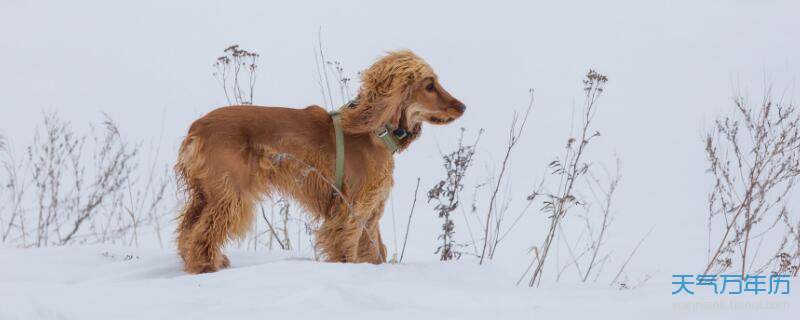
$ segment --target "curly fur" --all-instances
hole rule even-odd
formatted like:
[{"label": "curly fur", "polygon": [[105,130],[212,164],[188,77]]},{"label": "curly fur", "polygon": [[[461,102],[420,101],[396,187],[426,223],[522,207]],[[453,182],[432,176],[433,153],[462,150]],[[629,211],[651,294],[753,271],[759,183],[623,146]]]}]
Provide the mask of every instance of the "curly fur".
[{"label": "curly fur", "polygon": [[392,175],[394,164],[393,156],[372,132],[385,124],[405,129],[410,135],[401,142],[402,151],[419,136],[422,122],[445,123],[452,121],[464,112],[464,105],[441,88],[433,71],[427,63],[410,51],[390,52],[362,73],[362,83],[355,106],[342,111],[342,122],[345,133],[345,180],[342,190],[335,190],[331,183],[335,161],[335,144],[332,120],[325,110],[317,106],[298,109],[276,107],[230,106],[214,110],[193,123],[180,148],[175,170],[186,194],[186,203],[178,218],[177,246],[188,273],[214,272],[231,264],[221,250],[227,241],[245,235],[254,220],[254,205],[265,196],[280,195],[294,199],[321,224],[316,233],[316,247],[328,261],[383,263],[386,258],[386,251],[382,241],[378,224],[393,183]]}]

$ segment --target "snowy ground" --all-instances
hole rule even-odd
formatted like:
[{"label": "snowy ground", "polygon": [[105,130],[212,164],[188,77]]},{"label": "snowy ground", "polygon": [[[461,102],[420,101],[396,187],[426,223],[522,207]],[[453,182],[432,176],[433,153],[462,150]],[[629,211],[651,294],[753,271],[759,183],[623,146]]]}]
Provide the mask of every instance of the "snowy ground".
[{"label": "snowy ground", "polygon": [[787,296],[744,296],[733,298],[714,296],[674,297],[668,275],[657,276],[639,289],[619,290],[602,286],[576,288],[575,283],[533,289],[513,286],[518,274],[493,266],[480,267],[468,260],[452,263],[426,262],[400,265],[332,264],[281,256],[274,253],[237,251],[229,253],[234,267],[214,274],[188,275],[181,271],[179,260],[171,250],[149,250],[107,246],[34,249],[0,248],[0,319],[335,319],[534,319],[585,319],[589,317],[634,319],[711,318],[723,319],[760,317],[774,319],[795,319],[800,302],[795,294]]}]

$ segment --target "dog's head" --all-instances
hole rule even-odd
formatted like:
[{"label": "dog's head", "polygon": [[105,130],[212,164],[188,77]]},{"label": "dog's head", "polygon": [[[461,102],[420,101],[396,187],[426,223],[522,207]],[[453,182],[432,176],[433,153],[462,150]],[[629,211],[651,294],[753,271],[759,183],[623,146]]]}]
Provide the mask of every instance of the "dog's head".
[{"label": "dog's head", "polygon": [[447,124],[460,117],[464,113],[466,108],[464,104],[448,93],[441,85],[435,75],[423,79],[423,80],[413,84],[411,98],[404,110],[404,114],[410,122],[425,122],[433,124]]},{"label": "dog's head", "polygon": [[362,83],[358,96],[358,102],[350,112],[344,112],[345,121],[349,122],[351,132],[363,132],[372,131],[384,125],[402,129],[409,135],[400,142],[400,150],[405,149],[420,133],[423,122],[440,125],[449,123],[460,117],[466,109],[465,105],[444,89],[430,66],[422,59],[409,50],[389,52],[361,74]]}]

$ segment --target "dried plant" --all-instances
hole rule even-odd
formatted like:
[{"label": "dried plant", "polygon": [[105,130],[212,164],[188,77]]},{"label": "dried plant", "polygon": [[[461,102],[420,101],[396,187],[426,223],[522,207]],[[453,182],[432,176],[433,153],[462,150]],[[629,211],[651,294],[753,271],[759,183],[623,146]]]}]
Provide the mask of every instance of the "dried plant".
[{"label": "dried plant", "polygon": [[[269,219],[264,208],[262,203],[260,206],[262,217],[267,226],[270,233],[270,237],[268,241],[268,248],[271,250],[274,242],[278,242],[277,243],[281,250],[290,250],[290,240],[288,237],[288,231],[286,228],[286,223],[289,219],[283,221],[285,221],[283,232],[284,238],[282,239],[278,232]],[[255,239],[256,245],[258,242],[258,233],[256,229],[255,235]],[[272,215],[274,221],[274,210],[272,210]],[[288,204],[287,207],[287,217],[288,218]]]},{"label": "dried plant", "polygon": [[[18,165],[12,151],[3,144],[3,165],[5,173],[8,205],[0,214],[9,218],[3,219],[2,240],[23,247],[32,246],[36,247],[82,243],[122,242],[127,240],[130,244],[138,244],[138,227],[155,223],[157,230],[159,218],[163,215],[162,206],[165,190],[170,181],[165,172],[157,182],[153,169],[144,187],[133,178],[139,171],[139,146],[128,143],[122,138],[118,126],[106,115],[99,130],[93,130],[89,136],[79,134],[73,131],[69,123],[60,119],[56,113],[45,113],[43,123],[33,135],[33,142],[27,148],[25,165]],[[29,208],[25,203],[34,203]]]},{"label": "dried plant", "polygon": [[224,50],[224,55],[217,58],[213,66],[216,70],[212,75],[216,78],[223,90],[228,104],[252,104],[257,76],[258,61],[260,56],[258,53],[242,49],[237,45],[231,45]]},{"label": "dried plant", "polygon": [[174,210],[167,201],[166,196],[167,190],[176,183],[170,166],[161,162],[159,158],[163,133],[163,121],[162,129],[156,144],[151,144],[149,150],[152,156],[149,162],[149,169],[145,172],[138,172],[139,176],[144,175],[143,185],[135,178],[128,180],[124,191],[127,197],[127,201],[123,201],[123,209],[128,213],[133,225],[133,231],[131,235],[130,243],[138,246],[138,226],[151,224],[160,248],[164,246],[162,234],[162,219]]},{"label": "dried plant", "polygon": [[[322,38],[322,31],[320,27],[317,39],[317,46],[314,53],[317,75],[317,81],[324,104],[329,110],[333,110],[340,106],[345,104],[351,100],[353,95],[351,91],[350,83],[352,82],[352,77],[348,76],[341,62],[337,60],[328,60]],[[334,100],[333,90],[331,87],[331,78],[333,78],[338,88],[339,100],[338,104]]]},{"label": "dried plant", "polygon": [[402,249],[398,263],[402,263],[407,242],[412,219],[415,207],[417,201],[417,197],[420,183],[420,178],[418,177],[414,193],[414,199],[411,206],[404,236],[403,241]]},{"label": "dried plant", "polygon": [[[606,170],[606,177],[602,179],[598,177],[590,170],[586,173],[586,185],[592,197],[593,202],[586,202],[584,206],[585,210],[584,214],[580,216],[584,221],[588,240],[587,252],[589,253],[589,259],[585,266],[585,271],[581,279],[582,282],[587,282],[594,269],[600,265],[601,267],[596,270],[597,277],[602,270],[602,265],[606,262],[610,254],[606,254],[600,258],[601,249],[603,242],[607,236],[607,232],[613,220],[612,208],[613,198],[621,179],[619,159],[617,159],[616,172],[613,176]],[[592,216],[591,203],[600,203],[600,217],[598,222]]]},{"label": "dried plant", "polygon": [[488,209],[484,226],[483,246],[480,255],[479,264],[482,264],[488,253],[488,259],[492,259],[497,246],[501,240],[501,224],[503,220],[503,214],[506,210],[497,210],[497,197],[507,170],[511,153],[519,141],[524,131],[527,120],[533,106],[534,100],[534,92],[531,88],[530,92],[530,101],[520,124],[517,126],[518,118],[518,113],[514,113],[509,130],[507,143],[504,157],[501,166],[500,171],[496,179],[494,188],[491,194],[488,204]]},{"label": "dried plant", "polygon": [[[0,240],[4,243],[8,241],[14,242],[27,243],[27,233],[26,218],[23,202],[26,198],[26,192],[29,182],[29,177],[22,173],[27,170],[27,162],[23,162],[24,164],[17,162],[9,142],[4,136],[0,141],[0,162],[3,167],[3,171],[5,178],[2,188],[8,192],[0,195],[4,199],[1,203],[6,205],[0,208],[0,215],[3,219],[0,228]],[[12,235],[18,237],[15,239],[10,239]]]},{"label": "dried plant", "polygon": [[349,85],[352,80],[349,76],[347,76],[342,64],[340,61],[334,61],[326,61],[325,64],[332,72],[336,77],[336,81],[339,87],[339,91],[342,105],[350,100],[352,95],[351,90]]},{"label": "dried plant", "polygon": [[[789,213],[788,202],[800,172],[800,112],[793,106],[774,102],[768,93],[758,106],[752,107],[744,97],[734,98],[734,114],[718,118],[710,132],[705,136],[704,145],[714,185],[708,197],[709,222],[709,257],[704,273],[725,271],[733,267],[738,267],[738,272],[743,275],[752,271],[763,272],[771,262],[779,264],[775,272],[797,274],[796,267],[800,261],[800,256],[795,248],[794,253],[786,252],[797,240],[797,222],[792,222]],[[764,241],[782,221],[787,231],[782,241],[763,267],[753,269]],[[714,225],[722,227],[719,234],[714,231]]]},{"label": "dried plant", "polygon": [[[551,162],[548,166],[559,182],[555,192],[549,192],[545,194],[546,198],[543,203],[542,212],[547,214],[550,221],[549,227],[541,246],[534,250],[537,254],[528,269],[535,266],[529,281],[529,286],[539,285],[547,258],[554,240],[563,220],[574,206],[581,205],[582,201],[577,198],[575,190],[576,184],[589,170],[589,165],[584,159],[587,147],[593,138],[600,136],[599,132],[593,130],[591,124],[597,110],[597,102],[607,81],[607,77],[590,69],[583,82],[585,95],[585,99],[579,136],[578,138],[571,137],[567,141],[563,156]],[[528,273],[527,269],[524,275]]]},{"label": "dried plant", "polygon": [[[608,234],[609,228],[614,219],[612,211],[613,198],[621,179],[619,158],[617,159],[616,172],[612,174],[604,165],[600,164],[603,174],[602,176],[596,173],[592,166],[582,177],[584,182],[582,190],[576,189],[577,198],[584,199],[577,207],[584,211],[576,216],[583,221],[583,231],[577,239],[571,246],[563,229],[564,221],[559,227],[558,236],[566,245],[570,258],[567,263],[559,268],[556,281],[560,279],[564,271],[571,266],[575,266],[579,280],[584,283],[589,281],[590,276],[594,276],[594,283],[598,280],[606,263],[611,258],[611,253],[602,250],[604,241]],[[584,195],[584,191],[589,194]]]},{"label": "dried plant", "polygon": [[[610,286],[618,285],[621,289],[629,286],[626,285],[626,281],[618,282],[619,277],[623,274],[624,270],[630,262],[633,257],[638,250],[644,242],[649,236],[651,234],[655,227],[651,227],[648,231],[640,240],[628,256],[611,282]],[[651,277],[648,275],[646,275],[642,283],[647,281]]]},{"label": "dried plant", "polygon": [[[764,266],[773,265],[772,274],[790,275],[796,278],[800,269],[800,221],[797,221],[795,225],[792,225],[789,221],[787,213],[781,218],[787,230],[779,246],[778,253],[771,258]],[[763,269],[759,271],[760,273]]]},{"label": "dried plant", "polygon": [[290,208],[290,203],[285,199],[281,198],[277,200],[278,211],[282,222],[282,226],[281,231],[283,235],[283,243],[282,247],[285,250],[291,250],[292,247],[289,235]]},{"label": "dried plant", "polygon": [[471,166],[476,147],[483,130],[480,130],[475,141],[472,145],[465,145],[463,140],[465,129],[461,127],[461,132],[459,136],[457,149],[448,155],[443,155],[443,164],[447,176],[428,191],[428,203],[432,200],[436,200],[437,204],[434,209],[437,213],[439,217],[443,219],[442,232],[438,237],[442,244],[436,249],[435,254],[439,254],[442,261],[446,261],[460,258],[462,253],[458,249],[459,245],[455,244],[453,238],[455,231],[455,226],[451,218],[451,213],[458,208],[460,201],[460,194],[463,189],[463,180],[468,168]]},{"label": "dried plant", "polygon": [[[468,234],[470,238],[470,246],[472,249],[472,254],[477,257],[480,257],[478,250],[483,247],[479,246],[473,231],[470,221],[470,219],[474,219],[478,223],[480,227],[479,229],[483,229],[482,221],[483,217],[480,216],[478,202],[479,197],[482,197],[481,191],[492,182],[490,181],[482,181],[484,182],[479,182],[472,186],[472,196],[468,206],[463,205],[459,206],[465,226],[466,226]],[[464,210],[466,206],[467,210]]]}]

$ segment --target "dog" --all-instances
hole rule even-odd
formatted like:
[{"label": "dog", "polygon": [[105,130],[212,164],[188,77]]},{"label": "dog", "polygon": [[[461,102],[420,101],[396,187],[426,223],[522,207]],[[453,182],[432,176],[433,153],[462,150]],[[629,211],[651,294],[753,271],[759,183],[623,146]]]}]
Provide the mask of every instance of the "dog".
[{"label": "dog", "polygon": [[[448,124],[463,115],[467,107],[443,88],[433,70],[425,61],[409,50],[388,52],[361,74],[361,85],[356,98],[333,116],[326,110],[316,105],[302,109],[237,105],[219,108],[194,121],[180,147],[175,170],[187,202],[178,216],[177,245],[186,272],[193,273],[213,272],[231,266],[228,257],[221,252],[228,240],[241,239],[252,226],[255,217],[254,206],[266,196],[279,195],[293,199],[320,224],[315,234],[316,248],[327,261],[335,262],[380,264],[386,262],[386,251],[379,229],[379,222],[393,183],[394,152],[406,150],[420,135],[423,123],[438,125]],[[339,187],[334,182],[337,163],[337,143],[343,143],[343,176]],[[341,142],[336,137],[338,129],[341,134]]]}]

